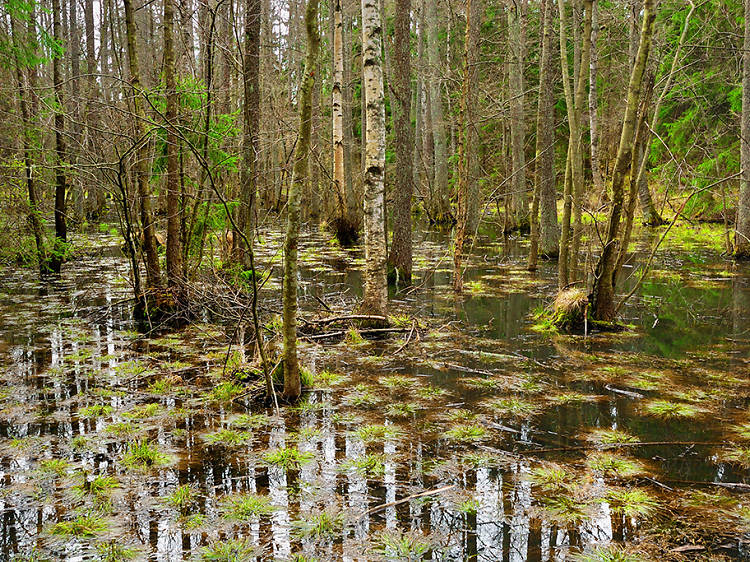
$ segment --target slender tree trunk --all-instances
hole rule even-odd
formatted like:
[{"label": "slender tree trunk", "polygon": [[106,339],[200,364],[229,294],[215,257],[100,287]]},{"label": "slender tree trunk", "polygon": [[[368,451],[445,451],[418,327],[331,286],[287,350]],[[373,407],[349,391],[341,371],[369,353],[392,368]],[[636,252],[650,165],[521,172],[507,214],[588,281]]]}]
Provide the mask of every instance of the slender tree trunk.
[{"label": "slender tree trunk", "polygon": [[610,211],[605,242],[595,270],[594,286],[592,291],[593,299],[592,305],[594,318],[598,320],[611,321],[615,314],[615,286],[614,282],[616,261],[620,248],[618,236],[624,198],[623,187],[631,162],[638,105],[642,87],[644,75],[652,40],[655,17],[654,0],[645,0],[640,38],[635,64],[632,68],[628,89],[626,106],[619,146],[612,179],[612,205]]},{"label": "slender tree trunk", "polygon": [[437,12],[437,0],[425,0],[427,32],[427,41],[426,46],[428,57],[430,73],[429,77],[430,97],[430,105],[432,125],[434,158],[434,179],[432,187],[432,204],[431,217],[437,224],[446,224],[452,222],[448,189],[448,168],[446,148],[446,132],[443,109],[442,94],[441,60],[439,50],[440,39]]},{"label": "slender tree trunk", "polygon": [[178,121],[178,95],[176,81],[174,38],[174,0],[164,0],[163,30],[164,48],[164,73],[166,101],[166,144],[167,160],[166,181],[167,203],[167,236],[166,257],[167,285],[174,290],[178,289],[183,272],[181,241],[180,235],[179,174],[179,162],[178,153],[179,149],[178,136],[175,129]]},{"label": "slender tree trunk", "polygon": [[142,233],[142,241],[146,259],[146,269],[147,289],[153,289],[161,286],[161,277],[159,259],[157,251],[154,222],[151,207],[151,192],[148,175],[148,165],[149,151],[146,132],[144,123],[146,119],[142,104],[141,95],[142,90],[138,62],[136,28],[132,0],[124,0],[127,41],[127,48],[134,113],[135,117],[134,122],[136,149],[134,172],[139,202]]},{"label": "slender tree trunk", "polygon": [[598,7],[598,0],[593,0],[591,7],[591,19],[592,25],[591,32],[589,88],[589,95],[588,102],[589,108],[590,142],[591,162],[593,185],[597,193],[603,193],[605,189],[604,178],[600,163],[599,146],[597,85],[598,71],[598,36],[599,30]]},{"label": "slender tree trunk", "polygon": [[385,109],[383,83],[382,54],[382,25],[378,0],[362,0],[363,79],[366,111],[364,198],[365,253],[364,294],[361,309],[365,314],[386,315],[387,305],[386,258],[384,219],[385,126]]},{"label": "slender tree trunk", "polygon": [[344,114],[343,118],[344,178],[347,210],[347,214],[352,222],[354,231],[358,236],[362,223],[363,206],[357,192],[353,177],[352,152],[354,148],[354,138],[352,108],[352,89],[352,17],[345,13],[343,35],[344,40],[343,51],[344,57],[343,92],[343,104]]},{"label": "slender tree trunk", "polygon": [[[87,146],[92,154],[98,153],[97,130],[99,126],[99,90],[97,78],[97,66],[95,44],[95,36],[93,0],[85,0],[84,11],[86,42],[86,62],[87,100],[86,119],[88,131]],[[87,214],[96,219],[100,218],[105,205],[105,193],[102,186],[103,180],[97,175],[87,191]],[[101,42],[102,59],[105,57],[106,27],[102,25]]]},{"label": "slender tree trunk", "polygon": [[[56,153],[55,172],[55,203],[54,208],[55,238],[50,265],[52,272],[59,274],[67,249],[66,198],[67,180],[65,170],[66,150],[64,109],[62,92],[63,88],[62,78],[61,59],[60,54],[54,54],[53,59],[54,120]],[[53,37],[59,44],[63,40],[60,12],[60,0],[52,0],[53,22]]]},{"label": "slender tree trunk", "polygon": [[510,225],[511,229],[527,230],[529,226],[529,216],[526,180],[525,143],[525,135],[524,80],[523,76],[525,51],[525,0],[511,4],[508,8],[508,32],[510,57],[509,72],[509,85],[510,107],[512,177],[511,186],[511,211],[509,215],[512,219]]},{"label": "slender tree trunk", "polygon": [[453,288],[456,293],[461,293],[463,286],[462,260],[468,219],[468,175],[470,171],[468,151],[469,129],[471,125],[471,120],[469,116],[470,106],[470,92],[475,81],[475,69],[470,64],[469,52],[476,43],[472,36],[475,32],[473,25],[472,0],[466,0],[465,10],[466,14],[463,60],[463,76],[459,115],[458,134],[458,167],[457,198],[457,217],[455,235],[454,256]]},{"label": "slender tree trunk", "polygon": [[[80,47],[77,4],[79,0],[69,0],[69,45],[71,65],[71,75],[70,79],[72,115],[71,132],[72,141],[68,147],[68,153],[67,157],[71,164],[77,165],[82,146],[82,131],[80,107],[81,103],[80,86]],[[84,191],[81,178],[78,174],[72,174],[69,179],[73,191],[74,209],[73,214],[76,222],[81,222],[85,214],[84,206],[85,202]]]},{"label": "slender tree trunk", "polygon": [[284,246],[283,328],[284,396],[290,400],[295,400],[301,395],[301,386],[297,353],[296,329],[297,319],[297,250],[300,216],[300,197],[308,167],[311,129],[312,96],[315,80],[315,70],[319,47],[318,16],[318,0],[308,0],[305,16],[307,42],[304,72],[298,95],[299,123],[299,136],[295,150],[293,175],[289,189],[287,211],[287,225]]},{"label": "slender tree trunk", "polygon": [[543,0],[541,8],[542,20],[542,29],[539,88],[537,113],[536,154],[531,220],[531,246],[527,265],[530,270],[536,269],[541,237],[541,249],[543,254],[549,257],[558,254],[558,240],[557,215],[555,193],[554,152],[555,133],[554,120],[554,94],[552,56],[552,32],[554,16],[554,0]]},{"label": "slender tree trunk", "polygon": [[[243,110],[242,166],[240,174],[241,193],[237,227],[244,233],[247,240],[252,242],[254,238],[258,172],[260,161],[259,154],[260,100],[260,84],[261,14],[262,6],[260,0],[246,0],[245,9],[243,76],[243,93],[244,97]],[[244,266],[249,266],[249,253],[247,248],[242,248],[241,261]],[[239,236],[235,236],[236,244],[242,245]]]},{"label": "slender tree trunk", "polygon": [[470,16],[469,45],[467,65],[470,72],[469,76],[470,82],[467,103],[466,126],[466,140],[467,174],[466,229],[469,236],[473,236],[477,229],[479,222],[480,199],[479,186],[479,155],[481,143],[476,119],[479,102],[479,46],[481,19],[484,12],[484,5],[483,0],[470,0]]},{"label": "slender tree trunk", "polygon": [[737,215],[737,223],[734,242],[734,256],[738,259],[750,259],[750,0],[744,0],[744,18],[743,68],[742,83],[743,87],[742,100],[742,111],[740,131],[740,158],[742,174],[740,181],[740,192]]},{"label": "slender tree trunk", "polygon": [[391,103],[395,132],[396,166],[393,184],[394,205],[393,210],[393,241],[390,249],[389,262],[395,271],[397,284],[411,285],[412,267],[412,207],[413,185],[413,134],[411,124],[411,41],[410,26],[411,0],[397,0],[396,7],[394,49],[395,74],[392,86]]},{"label": "slender tree trunk", "polygon": [[31,47],[36,52],[36,39],[30,39],[29,34],[23,33],[18,24],[17,17],[11,13],[10,19],[15,58],[15,68],[20,108],[23,126],[22,137],[22,146],[25,177],[27,188],[29,209],[28,210],[28,218],[35,241],[37,256],[37,263],[41,274],[46,271],[48,265],[42,225],[41,221],[35,180],[33,170],[33,148],[34,140],[33,125],[34,117],[29,106],[29,102],[32,95],[31,83],[27,89],[24,73],[24,65],[19,54],[22,49],[21,45],[26,43],[26,48]]}]

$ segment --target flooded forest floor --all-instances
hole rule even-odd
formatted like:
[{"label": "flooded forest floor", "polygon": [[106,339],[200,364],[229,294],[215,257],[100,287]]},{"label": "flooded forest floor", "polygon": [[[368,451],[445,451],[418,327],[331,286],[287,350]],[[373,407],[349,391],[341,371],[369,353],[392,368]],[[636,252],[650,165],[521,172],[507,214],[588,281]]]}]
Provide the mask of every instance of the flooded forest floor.
[{"label": "flooded forest floor", "polygon": [[[242,329],[217,320],[210,309],[185,329],[141,335],[133,322],[127,264],[114,237],[94,234],[76,243],[87,248],[57,277],[39,281],[32,270],[6,268],[0,272],[0,504],[0,560],[478,560],[750,560],[750,269],[720,258],[721,230],[684,226],[657,255],[654,271],[622,313],[633,329],[618,334],[560,335],[533,331],[534,315],[556,292],[556,264],[545,262],[536,274],[525,271],[527,240],[480,235],[472,249],[464,297],[456,298],[450,288],[451,257],[444,236],[421,232],[415,241],[415,289],[391,295],[392,321],[405,332],[371,342],[352,331],[336,341],[304,341],[300,353],[308,387],[301,404],[276,411],[259,406],[237,375],[246,360]],[[361,251],[340,249],[325,233],[307,232],[302,238],[300,295],[303,317],[326,315],[325,307],[351,311],[360,292]],[[281,235],[267,231],[259,244],[261,271],[276,270],[262,289],[261,309],[269,338],[277,327]],[[631,287],[659,229],[641,234],[626,274]]]}]

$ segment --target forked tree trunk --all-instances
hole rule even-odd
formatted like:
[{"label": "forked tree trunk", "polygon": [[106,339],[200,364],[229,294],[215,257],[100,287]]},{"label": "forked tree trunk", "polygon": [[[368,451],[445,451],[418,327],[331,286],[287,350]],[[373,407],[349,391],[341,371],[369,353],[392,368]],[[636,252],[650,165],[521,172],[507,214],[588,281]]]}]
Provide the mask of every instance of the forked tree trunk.
[{"label": "forked tree trunk", "polygon": [[384,221],[385,116],[382,59],[382,26],[378,0],[362,0],[363,83],[366,112],[366,124],[364,158],[364,214],[365,248],[364,292],[361,310],[364,314],[385,315],[387,307],[386,255]]},{"label": "forked tree trunk", "polygon": [[632,152],[634,148],[634,139],[637,113],[644,75],[652,40],[655,17],[654,0],[645,0],[639,45],[629,82],[625,112],[619,146],[612,179],[612,205],[610,210],[605,242],[595,270],[594,286],[592,291],[593,299],[592,306],[594,319],[611,322],[615,315],[615,284],[616,262],[620,248],[619,230],[624,200],[624,181],[630,170]]},{"label": "forked tree trunk", "polygon": [[391,101],[395,133],[396,166],[393,187],[394,204],[393,209],[393,241],[390,249],[389,264],[394,269],[398,284],[411,285],[412,267],[412,225],[413,165],[413,134],[411,126],[411,43],[410,26],[411,0],[397,0],[396,7],[394,46],[395,69]]},{"label": "forked tree trunk", "polygon": [[295,148],[293,174],[288,193],[286,234],[284,244],[283,311],[283,348],[284,396],[290,400],[295,400],[301,395],[301,386],[297,353],[296,327],[297,323],[297,251],[300,217],[300,198],[308,168],[311,128],[312,97],[315,80],[316,61],[319,49],[318,14],[318,0],[308,0],[305,16],[305,22],[307,41],[304,72],[298,95],[299,127],[299,137]]},{"label": "forked tree trunk", "polygon": [[139,202],[143,248],[145,252],[147,289],[159,288],[161,284],[160,266],[156,243],[153,216],[151,209],[151,192],[148,175],[148,165],[149,151],[145,127],[146,116],[142,105],[141,94],[142,90],[138,62],[136,27],[132,0],[124,0],[127,42],[127,49],[130,77],[130,82],[133,99],[135,144],[137,143],[135,154],[134,174]]}]

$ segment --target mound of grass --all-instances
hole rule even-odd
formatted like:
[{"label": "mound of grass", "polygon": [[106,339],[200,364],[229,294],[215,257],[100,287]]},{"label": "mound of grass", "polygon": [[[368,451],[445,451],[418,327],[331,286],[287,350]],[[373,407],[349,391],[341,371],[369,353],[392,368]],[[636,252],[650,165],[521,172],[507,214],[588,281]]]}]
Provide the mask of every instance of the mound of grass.
[{"label": "mound of grass", "polygon": [[586,461],[589,468],[606,476],[612,476],[620,478],[625,478],[645,473],[645,469],[641,463],[634,459],[627,458],[613,453],[605,452],[591,454]]},{"label": "mound of grass", "polygon": [[251,493],[243,493],[225,498],[220,505],[222,516],[227,519],[239,521],[250,521],[268,515],[273,512],[274,508],[271,503],[270,497]]},{"label": "mound of grass", "polygon": [[638,438],[626,432],[620,430],[604,429],[594,429],[587,435],[587,439],[593,442],[604,445],[619,444],[634,443],[638,442]]},{"label": "mound of grass", "polygon": [[238,383],[231,381],[224,381],[215,386],[209,395],[212,400],[225,403],[230,402],[245,392],[245,388]]},{"label": "mound of grass", "polygon": [[235,538],[233,539],[226,539],[216,540],[200,550],[199,560],[207,562],[244,562],[258,557],[262,555],[262,549],[252,544],[250,540],[245,538]]},{"label": "mound of grass", "polygon": [[131,443],[122,459],[123,465],[129,468],[143,470],[168,464],[170,460],[169,456],[160,451],[157,444],[148,442],[144,440]]},{"label": "mound of grass", "polygon": [[343,513],[332,510],[324,510],[320,512],[298,520],[293,523],[294,533],[299,539],[328,540],[332,540],[339,536],[343,530],[344,520]]},{"label": "mound of grass", "polygon": [[218,445],[228,448],[236,448],[247,444],[252,438],[252,433],[245,431],[230,429],[222,429],[205,436],[206,441],[214,445]]},{"label": "mound of grass", "polygon": [[315,459],[314,453],[308,451],[302,452],[294,447],[283,447],[268,452],[263,456],[263,460],[270,465],[278,466],[290,470],[297,470]]},{"label": "mound of grass", "polygon": [[404,433],[397,427],[386,425],[375,425],[366,425],[357,429],[354,433],[359,439],[366,443],[380,442],[399,437]]},{"label": "mound of grass", "polygon": [[686,418],[695,417],[701,412],[696,406],[689,404],[673,402],[666,400],[654,400],[644,405],[645,412],[650,415],[664,419]]},{"label": "mound of grass", "polygon": [[79,417],[84,418],[97,418],[107,416],[111,414],[113,410],[112,406],[106,405],[98,404],[86,407],[80,409],[78,413]]},{"label": "mound of grass", "polygon": [[196,488],[188,484],[183,484],[178,486],[168,495],[163,497],[162,500],[165,504],[169,505],[177,509],[182,514],[187,514],[196,501],[198,496]]},{"label": "mound of grass", "polygon": [[550,465],[535,468],[531,473],[530,478],[532,483],[540,489],[546,492],[558,492],[572,488],[575,484],[574,481],[575,475],[565,470],[564,467],[557,465]]},{"label": "mound of grass", "polygon": [[107,523],[99,514],[92,512],[88,512],[77,516],[74,520],[60,522],[56,524],[51,528],[50,533],[56,536],[66,537],[87,538],[94,537],[107,531],[108,527]]},{"label": "mound of grass", "polygon": [[526,400],[513,397],[499,399],[489,403],[489,406],[500,415],[506,417],[530,417],[538,413],[540,409],[538,406]]},{"label": "mound of grass", "polygon": [[460,424],[455,426],[451,429],[445,432],[445,437],[456,442],[477,442],[487,437],[487,431],[484,427],[465,424]]},{"label": "mound of grass", "polygon": [[636,517],[647,518],[653,515],[658,510],[660,506],[659,502],[644,490],[637,488],[626,488],[624,489],[612,489],[607,492],[606,497],[612,511],[623,515],[627,517]]},{"label": "mound of grass", "polygon": [[385,469],[385,457],[381,454],[368,454],[363,456],[345,461],[340,467],[344,470],[348,470],[352,469],[364,476],[374,478],[383,476]]}]

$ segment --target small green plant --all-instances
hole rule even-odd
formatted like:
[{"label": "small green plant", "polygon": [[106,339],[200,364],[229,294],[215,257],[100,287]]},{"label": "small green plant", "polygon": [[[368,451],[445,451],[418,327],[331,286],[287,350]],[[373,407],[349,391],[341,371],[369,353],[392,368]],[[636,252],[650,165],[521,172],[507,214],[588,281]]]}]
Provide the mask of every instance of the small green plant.
[{"label": "small green plant", "polygon": [[512,397],[508,398],[505,398],[494,401],[489,404],[492,409],[502,416],[524,417],[530,417],[539,412],[539,407],[529,401],[519,398]]},{"label": "small green plant", "polygon": [[607,452],[592,454],[587,460],[587,464],[590,469],[605,475],[620,477],[620,478],[633,476],[644,473],[644,468],[638,461]]},{"label": "small green plant", "polygon": [[233,418],[230,422],[231,426],[243,429],[252,429],[261,428],[268,425],[270,422],[270,418],[264,414],[243,414]]},{"label": "small green plant", "polygon": [[535,468],[531,473],[530,478],[533,483],[542,490],[548,492],[559,492],[571,489],[574,485],[574,475],[565,470],[566,469],[558,465],[549,465]]},{"label": "small green plant", "polygon": [[377,538],[375,552],[389,560],[409,561],[409,562],[422,560],[427,553],[436,547],[429,538],[416,531],[405,532],[398,530],[380,532]]},{"label": "small green plant", "polygon": [[245,562],[259,556],[263,553],[247,539],[241,538],[228,539],[217,540],[202,548],[200,552],[200,560],[207,562]]},{"label": "small green plant", "polygon": [[750,448],[746,447],[738,447],[731,450],[723,452],[719,457],[726,462],[729,462],[746,468],[750,467]]},{"label": "small green plant", "polygon": [[147,469],[168,464],[170,460],[168,456],[160,451],[157,444],[143,440],[131,443],[127,451],[123,457],[122,461],[125,466],[134,469]]},{"label": "small green plant", "polygon": [[220,507],[223,517],[227,519],[241,521],[250,521],[268,515],[273,512],[274,508],[271,503],[270,497],[251,493],[244,493],[225,498],[221,503]]},{"label": "small green plant", "polygon": [[468,422],[476,419],[477,415],[476,413],[466,409],[457,409],[451,411],[447,416],[450,421],[457,422]]},{"label": "small green plant", "polygon": [[605,445],[610,444],[619,444],[634,443],[639,442],[637,438],[621,430],[607,429],[595,429],[588,434],[588,439],[593,442]]},{"label": "small green plant", "polygon": [[402,435],[402,431],[396,427],[384,425],[367,425],[362,427],[361,427],[354,432],[357,437],[366,443],[379,442],[399,437]]},{"label": "small green plant", "polygon": [[446,394],[446,390],[436,386],[432,385],[426,385],[428,386],[421,387],[417,390],[417,394],[420,398],[425,399],[430,399],[442,395]]},{"label": "small green plant", "polygon": [[415,382],[413,378],[405,376],[399,375],[391,375],[393,376],[382,377],[378,382],[382,385],[392,390],[408,389],[415,386]]},{"label": "small green plant", "polygon": [[53,475],[57,477],[61,477],[66,475],[70,465],[65,460],[59,459],[46,459],[40,462],[40,471],[44,474]]},{"label": "small green plant", "polygon": [[461,424],[455,426],[444,434],[449,439],[458,442],[475,442],[484,439],[487,435],[486,429],[480,426],[475,426],[467,424]]},{"label": "small green plant", "polygon": [[316,380],[315,376],[311,370],[305,366],[301,366],[299,370],[300,379],[302,387],[310,389],[315,387]]},{"label": "small green plant", "polygon": [[156,417],[162,413],[162,406],[158,403],[150,403],[136,406],[129,411],[124,413],[123,417],[130,419],[144,419]]},{"label": "small green plant", "polygon": [[364,456],[348,460],[341,465],[342,469],[347,470],[354,470],[363,476],[367,476],[372,478],[382,476],[385,472],[385,459],[384,455],[378,454],[366,454]]},{"label": "small green plant", "polygon": [[245,392],[245,389],[238,383],[231,381],[225,381],[220,383],[210,392],[210,396],[213,400],[226,403],[230,402]]},{"label": "small green plant", "polygon": [[294,447],[283,447],[267,452],[263,457],[264,461],[271,465],[278,466],[290,470],[297,470],[314,459],[314,454],[308,451],[302,452]]},{"label": "small green plant", "polygon": [[93,537],[108,530],[107,522],[98,513],[89,512],[80,515],[73,520],[60,522],[54,525],[50,530],[51,534],[57,536],[83,538]]},{"label": "small green plant", "polygon": [[79,411],[79,417],[84,418],[96,418],[110,415],[114,409],[108,405],[95,404],[97,405],[94,405],[82,408]]},{"label": "small green plant", "polygon": [[324,369],[316,374],[314,378],[316,386],[329,387],[340,385],[349,378],[344,375],[333,372],[327,369]]},{"label": "small green plant", "polygon": [[112,490],[119,487],[119,483],[116,478],[110,476],[100,475],[95,476],[93,479],[89,479],[88,474],[84,473],[81,476],[80,482],[73,487],[74,492],[79,498],[88,495],[94,496],[95,498],[103,500],[108,498]]},{"label": "small green plant", "polygon": [[665,400],[655,400],[645,404],[645,410],[647,414],[664,419],[685,418],[696,416],[699,412],[698,408],[690,404],[672,402]]},{"label": "small green plant", "polygon": [[86,449],[89,443],[87,437],[83,435],[79,435],[70,440],[70,444],[71,448],[78,451]]},{"label": "small green plant", "polygon": [[389,405],[386,409],[386,415],[395,418],[408,418],[414,416],[418,409],[418,404],[403,402],[397,402]]},{"label": "small green plant", "polygon": [[152,394],[163,395],[169,394],[174,391],[175,382],[175,378],[167,376],[155,380],[148,386],[147,391]]},{"label": "small green plant", "polygon": [[635,552],[630,548],[626,549],[615,545],[608,545],[610,546],[598,547],[591,551],[577,554],[571,559],[575,562],[648,562],[650,558],[642,556]]},{"label": "small green plant", "polygon": [[561,496],[545,497],[542,498],[542,504],[545,511],[551,519],[559,523],[568,524],[577,524],[589,518],[588,505],[585,501],[582,501],[568,495],[559,495]]},{"label": "small green plant", "polygon": [[343,513],[332,510],[324,510],[316,514],[312,514],[306,518],[298,520],[293,523],[294,531],[295,535],[302,539],[325,540],[332,540],[338,536],[343,529],[344,520]]},{"label": "small green plant", "polygon": [[205,438],[209,443],[229,448],[236,448],[247,444],[252,439],[252,435],[250,432],[231,429],[222,429],[215,432],[208,434]]},{"label": "small green plant", "polygon": [[652,516],[659,508],[659,502],[655,499],[646,491],[638,488],[628,488],[626,489],[612,489],[607,492],[606,498],[610,505],[610,507],[614,513],[619,513],[627,517],[639,517],[646,518]]},{"label": "small green plant", "polygon": [[168,495],[163,497],[162,500],[167,504],[177,509],[183,515],[188,514],[197,499],[198,495],[196,488],[188,484],[183,484],[178,486]]},{"label": "small green plant", "polygon": [[555,395],[551,396],[551,400],[556,403],[561,404],[568,404],[581,402],[589,400],[589,397],[580,393],[573,391],[568,391]]},{"label": "small green plant", "polygon": [[138,550],[126,547],[121,545],[115,541],[106,541],[108,542],[99,543],[96,547],[97,552],[102,562],[122,562],[135,559],[140,553]]},{"label": "small green plant", "polygon": [[138,428],[133,423],[129,422],[117,422],[108,425],[104,430],[109,434],[118,437],[128,437],[133,435],[137,433]]},{"label": "small green plant", "polygon": [[348,330],[345,337],[345,342],[352,345],[361,345],[366,343],[366,341],[360,333],[356,328],[352,326]]}]

